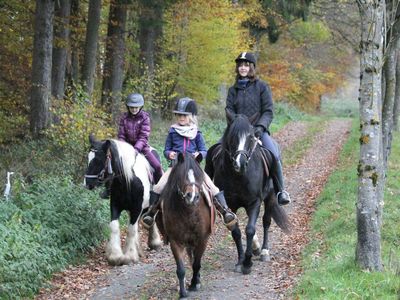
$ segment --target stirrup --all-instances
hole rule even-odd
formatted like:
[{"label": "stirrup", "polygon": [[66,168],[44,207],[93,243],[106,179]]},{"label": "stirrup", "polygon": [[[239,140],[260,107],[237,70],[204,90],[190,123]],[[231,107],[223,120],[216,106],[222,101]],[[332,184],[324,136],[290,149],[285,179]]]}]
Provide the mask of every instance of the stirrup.
[{"label": "stirrup", "polygon": [[223,215],[222,217],[223,221],[225,226],[231,231],[233,230],[236,224],[238,224],[238,220],[237,215],[232,212],[228,212],[233,215],[234,219],[228,222],[225,222],[225,219]]}]

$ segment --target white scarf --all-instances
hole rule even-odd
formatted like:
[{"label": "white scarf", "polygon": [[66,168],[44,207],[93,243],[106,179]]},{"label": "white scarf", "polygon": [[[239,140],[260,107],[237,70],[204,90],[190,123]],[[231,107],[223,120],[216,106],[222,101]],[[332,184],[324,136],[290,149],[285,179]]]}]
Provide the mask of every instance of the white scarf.
[{"label": "white scarf", "polygon": [[192,124],[185,126],[184,126],[177,124],[173,124],[171,127],[175,129],[179,135],[190,139],[194,139],[196,137],[198,130],[197,126],[196,124]]}]

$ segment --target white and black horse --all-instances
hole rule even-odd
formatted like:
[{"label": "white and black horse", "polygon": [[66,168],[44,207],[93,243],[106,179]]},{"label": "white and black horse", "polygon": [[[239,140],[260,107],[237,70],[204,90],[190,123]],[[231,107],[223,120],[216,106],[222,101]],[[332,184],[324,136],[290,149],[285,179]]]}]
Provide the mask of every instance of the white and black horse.
[{"label": "white and black horse", "polygon": [[[106,180],[111,180],[111,195],[110,199],[111,219],[110,225],[111,234],[106,251],[107,259],[111,265],[116,265],[127,264],[131,262],[138,262],[141,251],[139,242],[138,220],[143,210],[149,206],[149,197],[151,184],[150,179],[150,165],[144,156],[136,151],[131,145],[125,142],[113,139],[101,141],[96,140],[91,134],[89,138],[91,148],[89,155],[89,161],[85,176],[85,184],[87,188],[92,189],[100,185]],[[129,212],[129,220],[128,231],[124,249],[121,248],[119,218],[123,209]],[[149,231],[148,246],[153,249],[161,247],[162,242],[157,227],[153,226]]]},{"label": "white and black horse", "polygon": [[261,251],[261,260],[269,260],[268,235],[268,230],[270,226],[272,217],[281,229],[288,232],[289,224],[285,211],[278,205],[271,178],[268,172],[269,166],[273,165],[273,156],[259,145],[259,141],[254,135],[254,129],[251,123],[257,116],[249,120],[245,115],[227,115],[229,124],[224,133],[221,144],[217,144],[211,147],[207,154],[205,170],[210,177],[214,179],[216,186],[223,191],[229,208],[235,213],[242,206],[245,210],[248,217],[246,228],[246,249],[244,253],[240,229],[237,224],[231,232],[238,251],[238,260],[235,270],[247,274],[251,272],[252,260],[253,253],[260,254],[260,247],[256,235],[256,224],[260,211],[261,205],[264,201],[265,208],[263,219],[264,236]]}]

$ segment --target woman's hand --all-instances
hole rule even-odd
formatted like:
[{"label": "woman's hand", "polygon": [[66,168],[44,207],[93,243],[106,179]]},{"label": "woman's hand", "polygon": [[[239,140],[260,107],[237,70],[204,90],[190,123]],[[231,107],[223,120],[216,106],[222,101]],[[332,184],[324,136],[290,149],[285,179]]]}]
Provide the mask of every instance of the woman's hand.
[{"label": "woman's hand", "polygon": [[170,160],[174,160],[176,157],[176,152],[172,151],[169,153],[169,158]]}]

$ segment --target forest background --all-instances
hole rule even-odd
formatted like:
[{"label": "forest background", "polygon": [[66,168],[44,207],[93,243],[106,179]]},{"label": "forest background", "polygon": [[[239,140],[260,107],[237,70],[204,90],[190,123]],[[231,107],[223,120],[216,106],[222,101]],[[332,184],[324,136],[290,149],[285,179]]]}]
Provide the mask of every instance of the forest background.
[{"label": "forest background", "polygon": [[[177,98],[184,96],[193,97],[199,104],[201,125],[208,147],[217,140],[225,127],[224,107],[227,88],[234,82],[234,60],[241,51],[252,51],[258,56],[257,71],[260,78],[268,82],[272,88],[276,117],[272,130],[280,128],[284,123],[307,114],[319,113],[326,95],[344,87],[348,77],[359,75],[360,16],[356,1],[264,0],[226,1],[222,0],[170,1],[75,0],[51,1],[10,0],[0,5],[0,150],[0,178],[6,178],[7,171],[13,171],[12,202],[1,202],[0,275],[0,295],[6,298],[33,296],[49,276],[104,240],[104,225],[108,221],[107,206],[97,200],[97,195],[83,190],[81,182],[85,167],[89,132],[100,138],[116,137],[116,121],[125,110],[124,99],[131,92],[141,92],[145,98],[145,110],[151,111],[153,130],[150,142],[161,154],[168,126],[171,122],[171,109]],[[341,103],[341,116],[353,116],[357,113],[353,103]],[[92,223],[85,222],[87,215],[92,216]]]}]

